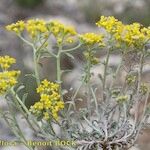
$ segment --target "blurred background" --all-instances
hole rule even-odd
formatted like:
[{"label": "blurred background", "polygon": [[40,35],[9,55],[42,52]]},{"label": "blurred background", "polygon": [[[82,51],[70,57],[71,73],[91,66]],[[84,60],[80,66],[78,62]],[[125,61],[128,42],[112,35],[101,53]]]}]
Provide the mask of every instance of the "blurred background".
[{"label": "blurred background", "polygon": [[[40,18],[48,20],[57,19],[63,22],[63,23],[70,24],[76,27],[76,28],[79,33],[88,32],[92,31],[97,32],[98,30],[95,26],[95,22],[98,21],[101,15],[110,16],[114,16],[125,23],[139,22],[145,26],[150,26],[150,0],[0,0],[0,55],[11,55],[17,59],[17,64],[15,67],[21,70],[23,75],[25,73],[30,73],[33,69],[32,56],[32,52],[29,47],[25,46],[15,35],[9,32],[5,31],[4,26],[11,23],[15,22],[19,20],[26,20],[30,18]],[[28,100],[27,101],[27,105],[30,105],[37,97],[35,94],[35,83],[33,78],[27,76],[25,77],[22,76],[22,82],[26,85],[25,92],[29,92]],[[79,73],[78,69],[81,64],[82,66],[83,59],[79,52],[76,55],[77,61],[73,62],[67,58],[63,58],[62,62],[62,66],[66,66],[70,69],[75,69],[74,76]],[[44,60],[44,67],[41,72],[42,72],[41,76],[48,78],[51,80],[55,80],[55,71],[53,66],[53,62],[48,60]],[[2,121],[0,121],[0,138],[13,138],[12,134]],[[73,85],[74,77],[68,77],[67,84]],[[141,146],[144,142],[144,145],[148,145],[148,141],[143,140]],[[0,107],[5,107],[5,103],[1,102]],[[147,130],[147,137],[150,138],[150,134]],[[30,137],[30,130],[25,133],[29,134]],[[9,148],[0,148],[0,149],[5,150]],[[145,146],[143,150],[149,150],[150,148],[146,149]],[[14,150],[18,148],[16,147]]]}]

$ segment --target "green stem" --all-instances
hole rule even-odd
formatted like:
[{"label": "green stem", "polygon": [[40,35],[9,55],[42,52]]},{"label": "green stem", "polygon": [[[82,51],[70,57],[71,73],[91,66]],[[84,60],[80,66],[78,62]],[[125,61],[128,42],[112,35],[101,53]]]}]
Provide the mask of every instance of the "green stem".
[{"label": "green stem", "polygon": [[[76,108],[75,99],[82,85],[82,83],[77,89],[75,92],[75,93],[72,98],[73,102],[74,109],[76,112],[77,109]],[[67,109],[68,113],[69,113],[71,109],[72,105],[73,104],[69,104],[68,111]]]},{"label": "green stem", "polygon": [[34,69],[36,79],[37,85],[38,87],[40,84],[40,79],[38,69],[38,63],[36,53],[36,49],[33,45],[33,55],[34,63],[34,67],[35,71]]},{"label": "green stem", "polygon": [[[33,51],[33,56],[34,64],[34,68],[35,70],[34,71],[36,79],[37,85],[38,87],[40,84],[40,79],[38,71],[38,62],[36,54],[37,50],[34,45],[34,44],[30,42],[24,38],[20,35],[18,35],[19,38],[28,45],[32,47]],[[41,46],[41,48],[42,48],[42,47]],[[39,49],[38,48],[38,50],[39,50]]]},{"label": "green stem", "polygon": [[95,106],[96,110],[95,111],[97,115],[99,115],[98,102],[97,98],[94,91],[92,87],[91,88],[92,95],[95,103]]},{"label": "green stem", "polygon": [[[91,57],[90,57],[87,59],[86,67],[86,71],[85,80],[87,91],[87,108],[89,111],[89,117],[91,114],[91,109],[90,111],[91,103],[91,88],[90,84],[91,72],[90,73],[91,69],[91,65],[92,67],[91,61]],[[92,54],[90,47],[88,47],[88,50],[89,56],[93,55]]]},{"label": "green stem", "polygon": [[57,80],[58,84],[62,85],[61,84],[61,72],[60,59],[60,55],[61,57],[60,52],[58,52],[58,54],[56,58],[57,70]]},{"label": "green stem", "polygon": [[60,63],[62,50],[62,45],[59,45],[58,53],[57,54],[55,58],[56,58],[56,70],[57,82],[60,86],[59,92],[62,98],[61,85],[61,81],[62,83],[61,78],[61,72],[62,74],[61,69],[61,61]]},{"label": "green stem", "polygon": [[37,50],[37,51],[41,50],[48,40],[50,36],[51,33],[50,32],[48,36],[41,45]]},{"label": "green stem", "polygon": [[50,121],[49,124],[49,125],[51,129],[53,136],[57,136],[55,132],[51,123]]},{"label": "green stem", "polygon": [[[73,96],[72,97],[73,102],[74,104],[73,103],[74,107],[74,110],[77,111],[77,109],[75,103],[75,99],[77,95],[83,84],[85,80],[85,76],[82,80],[80,85],[79,86],[76,90]],[[72,104],[69,104],[69,106],[67,112],[69,113],[71,109],[72,105]]]},{"label": "green stem", "polygon": [[137,93],[139,93],[141,84],[141,79],[143,70],[144,56],[145,56],[144,53],[144,51],[141,55],[140,62],[140,66],[138,74],[138,82]]},{"label": "green stem", "polygon": [[[12,131],[16,136],[17,137],[19,138],[20,142],[22,142],[25,146],[31,150],[33,150],[35,149],[31,147],[26,144],[27,142],[26,138],[23,133],[22,130],[21,130],[19,125],[17,121],[14,113],[12,109],[12,106],[7,102],[10,114],[12,115],[12,118],[6,117],[8,116],[3,115],[3,117],[7,124],[11,129]],[[14,128],[15,126],[17,128],[17,130]],[[12,123],[13,122],[14,126],[13,127]],[[13,121],[12,122],[9,121],[9,120]]]},{"label": "green stem", "polygon": [[31,45],[29,46],[33,47],[33,44],[24,38],[20,35],[17,36],[22,40],[22,41],[28,45]]},{"label": "green stem", "polygon": [[123,57],[122,55],[121,61],[117,68],[112,81],[110,86],[110,90],[112,90],[113,87],[116,79],[121,68],[123,63]]},{"label": "green stem", "polygon": [[81,45],[81,44],[80,42],[77,46],[70,49],[62,50],[63,53],[68,52],[74,51],[74,50],[78,49]]},{"label": "green stem", "polygon": [[91,68],[91,64],[90,60],[88,60],[87,65],[87,84],[90,80],[91,75],[90,72]]},{"label": "green stem", "polygon": [[30,113],[26,106],[24,104],[19,97],[12,88],[10,91],[12,95],[17,101],[21,106],[28,116],[29,114],[30,116]]},{"label": "green stem", "polygon": [[104,68],[103,83],[103,101],[105,98],[105,94],[104,94],[106,89],[106,85],[107,73],[108,66],[110,54],[110,49],[109,49],[106,56],[106,61],[104,63],[105,67]]},{"label": "green stem", "polygon": [[91,97],[90,92],[91,94],[90,85],[90,81],[91,73],[90,72],[91,68],[91,64],[90,60],[88,60],[87,65],[87,93],[88,91],[87,96],[87,107],[89,111],[89,114],[91,114],[90,108],[91,104],[90,105]]},{"label": "green stem", "polygon": [[35,132],[36,132],[36,130],[33,126],[33,124],[29,121],[28,117],[30,114],[30,113],[26,107],[23,103],[18,96],[19,95],[15,95],[17,94],[12,90],[14,89],[11,89],[11,93],[14,98],[15,102],[16,105],[15,105],[19,110],[24,117],[27,122],[32,130]]},{"label": "green stem", "polygon": [[[19,108],[19,109],[25,118],[29,125],[30,125],[31,129],[33,129],[33,131],[37,132],[35,128],[34,128],[32,124],[35,123],[33,124],[37,126],[35,127],[37,127],[39,131],[41,131],[42,134],[47,136],[47,135],[44,130],[40,127],[37,121],[37,119],[36,121],[33,117],[32,120],[32,121],[31,123],[28,117],[29,116],[31,116],[31,114],[28,109],[24,104],[19,97],[12,88],[10,91],[12,95],[19,104],[23,109],[24,110],[23,112],[21,108]],[[26,116],[27,113],[28,116]]]},{"label": "green stem", "polygon": [[61,61],[61,54],[64,53],[70,52],[75,50],[79,48],[81,45],[81,43],[79,43],[76,47],[69,49],[63,50],[62,48],[62,44],[61,44],[57,46],[59,47],[57,55],[51,55],[54,56],[56,58],[57,70],[57,81],[61,86],[61,67],[60,63],[61,65],[60,59]]}]

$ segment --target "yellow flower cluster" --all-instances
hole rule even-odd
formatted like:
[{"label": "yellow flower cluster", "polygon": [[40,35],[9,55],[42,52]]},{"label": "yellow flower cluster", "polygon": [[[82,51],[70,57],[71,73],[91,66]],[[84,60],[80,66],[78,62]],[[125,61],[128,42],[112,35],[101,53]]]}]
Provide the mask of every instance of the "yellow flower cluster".
[{"label": "yellow flower cluster", "polygon": [[100,21],[99,21],[95,24],[99,27],[102,27],[106,29],[107,32],[112,33],[116,32],[116,31],[118,28],[118,26],[122,26],[122,23],[116,19],[112,16],[107,17],[103,16],[101,16]]},{"label": "yellow flower cluster", "polygon": [[73,36],[77,34],[74,28],[75,27],[70,26],[66,26],[58,21],[53,21],[47,22],[43,20],[39,19],[31,19],[25,22],[23,21],[19,21],[16,23],[14,23],[10,25],[6,26],[6,28],[8,31],[12,31],[16,33],[16,34],[20,34],[25,30],[27,31],[29,35],[33,38],[37,37],[37,35],[41,34],[48,35],[48,33],[52,33],[57,39],[58,43],[61,43],[64,37],[69,38],[68,40],[72,42],[72,40],[70,40],[70,36]]},{"label": "yellow flower cluster", "polygon": [[84,54],[86,60],[89,60],[92,65],[95,65],[99,63],[99,59],[95,57],[94,53],[95,55],[95,53],[92,52],[94,51],[86,51],[82,54]]},{"label": "yellow flower cluster", "polygon": [[25,25],[24,21],[19,21],[10,25],[6,26],[6,28],[8,31],[12,31],[18,34],[24,30],[25,29]]},{"label": "yellow flower cluster", "polygon": [[140,87],[140,93],[144,94],[144,95],[148,93],[149,89],[148,85],[146,83],[142,83]]},{"label": "yellow flower cluster", "polygon": [[103,35],[101,34],[90,33],[87,33],[79,35],[79,38],[82,40],[80,41],[84,41],[82,42],[88,45],[93,45],[97,44],[100,45],[104,45],[103,40]]},{"label": "yellow flower cluster", "polygon": [[127,25],[125,25],[121,22],[116,19],[112,16],[107,17],[101,16],[100,20],[95,24],[99,27],[103,27],[107,32],[111,34],[118,43],[116,44],[120,45],[124,44],[130,47],[132,47],[141,48],[150,38],[150,27],[146,28],[141,26],[139,23],[135,23]]},{"label": "yellow flower cluster", "polygon": [[59,93],[59,85],[55,83],[47,81],[48,80],[43,80],[40,85],[37,89],[37,93],[41,94],[40,95],[40,101],[36,102],[32,107],[31,105],[31,112],[38,116],[42,116],[43,119],[48,120],[52,117],[57,120],[58,120],[58,115],[59,111],[63,109],[64,107],[64,103],[61,99],[61,97]]},{"label": "yellow flower cluster", "polygon": [[12,87],[17,83],[17,78],[20,73],[20,71],[14,71],[16,70],[10,71],[6,70],[9,69],[12,64],[15,63],[15,59],[8,56],[3,56],[5,57],[0,56],[0,65],[2,69],[2,72],[0,72],[0,95],[3,95],[4,94]]},{"label": "yellow flower cluster", "polygon": [[47,31],[46,22],[44,20],[36,19],[29,19],[31,20],[26,21],[28,22],[20,21],[17,22],[6,26],[6,28],[8,31],[12,31],[16,33],[17,34],[19,34],[26,29],[31,37],[33,38],[39,33],[45,33]]},{"label": "yellow flower cluster", "polygon": [[118,103],[122,103],[127,101],[128,100],[128,96],[126,95],[122,95],[118,96],[116,100],[117,100]]},{"label": "yellow flower cluster", "polygon": [[127,75],[126,80],[127,84],[130,85],[134,84],[136,81],[137,77],[134,75],[129,75],[131,74]]},{"label": "yellow flower cluster", "polygon": [[28,20],[26,24],[26,29],[31,37],[34,38],[35,37],[40,33],[46,33],[48,31],[46,26],[46,22],[44,20],[34,19],[36,20],[32,19],[30,20]]},{"label": "yellow flower cluster", "polygon": [[68,43],[73,43],[73,38],[71,38],[77,34],[78,33],[74,30],[76,29],[72,26],[66,26],[60,22],[58,21],[53,21],[49,23],[48,22],[48,27],[50,32],[56,37],[58,45],[59,43],[60,45],[63,41],[63,40],[67,42]]},{"label": "yellow flower cluster", "polygon": [[142,31],[144,34],[148,39],[146,40],[149,40],[150,38],[150,27],[146,28],[144,28],[146,27],[142,28]]},{"label": "yellow flower cluster", "polygon": [[66,26],[60,22],[58,21],[53,21],[49,23],[50,30],[56,37],[60,35],[62,36],[63,34],[63,36],[68,35],[73,35],[71,36],[76,35],[76,31],[75,31],[74,27],[70,26]]},{"label": "yellow flower cluster", "polygon": [[147,38],[144,33],[143,33],[141,29],[142,29],[141,25],[138,23],[132,23],[134,24],[126,25],[124,26],[124,30],[122,34],[123,34],[122,37],[123,38],[119,40],[121,40],[126,43],[127,43],[128,46],[140,47],[146,42],[146,38]]},{"label": "yellow flower cluster", "polygon": [[12,64],[16,63],[16,60],[15,59],[11,57],[6,55],[7,56],[2,56],[4,57],[0,56],[0,66],[2,70],[6,70],[9,69]]}]

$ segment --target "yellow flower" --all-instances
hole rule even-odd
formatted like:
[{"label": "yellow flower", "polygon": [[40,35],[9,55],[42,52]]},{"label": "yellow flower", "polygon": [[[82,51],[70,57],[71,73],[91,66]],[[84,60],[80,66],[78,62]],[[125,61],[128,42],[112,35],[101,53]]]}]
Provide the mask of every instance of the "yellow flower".
[{"label": "yellow flower", "polygon": [[70,26],[66,26],[60,22],[56,20],[54,21],[52,21],[48,23],[49,30],[55,35],[53,36],[57,36],[55,37],[60,36],[64,36],[68,35],[73,36],[77,34],[74,28],[75,27]]},{"label": "yellow flower", "polygon": [[50,113],[54,119],[58,119],[58,115],[59,111],[63,109],[64,107],[64,103],[61,99],[61,97],[59,93],[59,89],[60,87],[57,83],[49,82],[49,81],[45,79],[46,80],[43,80],[37,89],[37,92],[40,93],[40,101],[35,103],[32,107],[31,105],[30,111],[36,115],[38,116],[40,113],[40,117],[42,114],[42,118],[46,120],[50,119],[49,114]]},{"label": "yellow flower", "polygon": [[72,36],[77,34],[73,26],[64,26],[64,34],[67,34],[72,35]]},{"label": "yellow flower", "polygon": [[150,40],[150,27],[147,28],[145,27],[141,29],[141,31],[145,36],[147,39],[145,40]]},{"label": "yellow flower", "polygon": [[46,120],[49,120],[50,118],[50,116],[48,112],[45,112],[43,113],[44,117],[42,117]]},{"label": "yellow flower", "polygon": [[40,85],[37,89],[37,93],[43,93],[47,87],[48,90],[48,88],[50,85],[50,84],[47,80],[43,80]]},{"label": "yellow flower", "polygon": [[38,102],[34,104],[33,109],[38,110],[39,111],[40,109],[40,111],[43,110],[44,107],[43,104],[44,103]]},{"label": "yellow flower", "polygon": [[145,41],[145,36],[141,31],[141,25],[138,23],[132,23],[134,24],[126,25],[124,28],[124,32],[122,36],[122,41],[124,42],[129,46],[139,47],[143,45]]},{"label": "yellow flower", "polygon": [[[43,20],[39,19],[30,19],[25,22],[23,21],[19,21],[16,23],[11,24],[6,26],[6,28],[8,31],[12,31],[20,35],[23,30],[27,31],[27,32],[32,39],[37,39],[41,38],[40,40],[46,39],[49,38],[50,34],[54,35],[57,41],[58,46],[59,45],[66,41],[67,38],[74,36],[77,34],[74,27],[69,25],[70,26],[65,25],[58,21],[53,21],[47,22]],[[48,42],[47,44],[46,42],[44,46],[47,47]],[[70,39],[69,42],[72,42]]]},{"label": "yellow flower", "polygon": [[64,107],[64,102],[60,101],[57,103],[57,106],[59,109],[63,109]]},{"label": "yellow flower", "polygon": [[20,73],[20,71],[14,71],[16,70],[9,71],[6,69],[10,68],[11,65],[16,62],[15,59],[8,56],[0,56],[0,65],[2,69],[2,72],[0,72],[0,95],[1,95],[5,94],[8,90],[16,84],[17,84],[17,80],[18,76]]},{"label": "yellow flower", "polygon": [[95,65],[99,63],[99,59],[95,57],[94,53],[95,54],[93,51],[86,51],[82,54],[84,54],[86,60],[89,60],[92,65]]},{"label": "yellow flower", "polygon": [[74,43],[74,39],[71,37],[70,37],[66,39],[66,42],[72,44],[70,43]]},{"label": "yellow flower", "polygon": [[100,21],[99,21],[95,24],[99,27],[102,27],[106,29],[107,32],[112,33],[116,32],[116,28],[119,26],[122,26],[122,23],[116,19],[112,16],[107,17],[103,16],[101,16]]},{"label": "yellow flower", "polygon": [[138,78],[134,75],[127,75],[126,80],[127,84],[130,85],[134,84],[136,82],[136,78]]},{"label": "yellow flower", "polygon": [[58,116],[57,112],[54,112],[52,115],[55,120],[58,120]]},{"label": "yellow flower", "polygon": [[95,24],[99,27],[100,27],[104,28],[107,32],[111,34],[111,36],[115,39],[117,43],[116,42],[116,47],[120,47],[121,45],[125,45],[129,47],[140,49],[142,49],[142,48],[147,41],[150,40],[150,27],[146,28],[143,28],[139,23],[135,23],[127,25],[125,25],[121,22],[116,19],[112,16],[107,17],[101,16],[100,21],[99,21]]},{"label": "yellow flower", "polygon": [[149,89],[148,85],[146,83],[142,83],[140,87],[140,93],[142,93],[144,95],[148,93]]},{"label": "yellow flower", "polygon": [[3,71],[5,72],[0,72],[0,95],[1,95],[5,94],[8,90],[16,84],[17,84],[17,78],[20,73],[20,71]]},{"label": "yellow flower", "polygon": [[16,60],[15,59],[11,57],[6,55],[7,56],[0,56],[0,68],[1,66],[2,70],[5,70],[9,69],[12,64],[16,63]]},{"label": "yellow flower", "polygon": [[8,31],[12,31],[16,33],[16,34],[20,34],[25,28],[25,25],[24,21],[19,21],[15,23],[13,23],[11,24],[6,26],[6,28]]},{"label": "yellow flower", "polygon": [[59,88],[60,87],[59,84],[58,84],[51,82],[50,85],[51,89],[55,91],[57,91]]},{"label": "yellow flower", "polygon": [[69,40],[69,41],[69,42],[73,42],[72,41],[68,39],[70,39],[70,37],[75,36],[77,34],[75,28],[72,26],[67,26],[56,20],[54,21],[50,21],[52,22],[47,23],[47,25],[49,32],[51,32],[53,34],[57,41],[58,46],[59,45],[63,43],[65,40],[65,42]]},{"label": "yellow flower", "polygon": [[39,34],[41,33],[45,33],[49,30],[47,30],[46,22],[44,20],[36,19],[30,19],[32,20],[28,20],[26,24],[26,29],[31,37],[34,38]]},{"label": "yellow flower", "polygon": [[118,103],[122,103],[128,100],[128,96],[126,95],[121,95],[117,97],[117,101]]},{"label": "yellow flower", "polygon": [[79,38],[82,40],[80,41],[84,41],[82,42],[88,45],[92,45],[96,44],[103,45],[103,35],[101,34],[90,33],[87,33],[79,35]]}]

